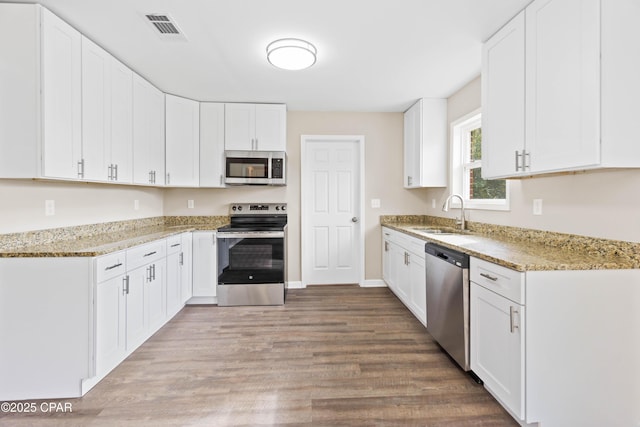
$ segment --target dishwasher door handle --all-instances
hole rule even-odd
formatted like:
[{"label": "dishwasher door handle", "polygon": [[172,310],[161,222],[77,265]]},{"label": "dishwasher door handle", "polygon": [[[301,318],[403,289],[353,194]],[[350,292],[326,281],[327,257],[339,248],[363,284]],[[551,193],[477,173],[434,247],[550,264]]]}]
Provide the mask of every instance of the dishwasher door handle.
[{"label": "dishwasher door handle", "polygon": [[440,258],[444,260],[448,260],[450,258],[447,255],[441,252],[438,252],[436,255],[436,257]]}]

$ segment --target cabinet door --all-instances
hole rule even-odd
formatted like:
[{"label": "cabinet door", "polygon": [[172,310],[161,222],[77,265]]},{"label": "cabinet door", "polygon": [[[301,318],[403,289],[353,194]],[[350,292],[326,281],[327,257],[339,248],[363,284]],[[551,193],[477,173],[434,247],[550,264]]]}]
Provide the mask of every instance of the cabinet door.
[{"label": "cabinet door", "polygon": [[131,352],[142,344],[147,339],[148,323],[148,318],[145,307],[145,294],[147,291],[148,273],[147,266],[143,266],[129,272],[129,282],[126,305],[126,330],[127,352]]},{"label": "cabinet door", "polygon": [[599,164],[600,157],[600,0],[536,0],[526,10],[526,143],[532,172],[554,171]]},{"label": "cabinet door", "polygon": [[389,239],[390,233],[383,229],[382,234],[383,239],[382,240],[383,247],[382,248],[382,271],[383,279],[389,286],[390,278],[390,268],[391,258],[390,247],[391,243]]},{"label": "cabinet door", "polygon": [[84,168],[84,179],[96,181],[110,181],[111,174],[110,159],[108,155],[111,123],[111,98],[109,76],[110,72],[111,58],[108,53],[87,38],[82,37],[82,133]]},{"label": "cabinet door", "polygon": [[199,103],[191,100],[166,94],[166,186],[197,187],[199,182]]},{"label": "cabinet door", "polygon": [[216,239],[215,232],[193,232],[193,251],[192,255],[193,271],[193,297],[215,297],[217,293],[217,262]]},{"label": "cabinet door", "polygon": [[412,253],[409,253],[408,263],[410,288],[410,304],[411,310],[418,319],[425,326],[427,321],[426,314],[426,268],[424,258]]},{"label": "cabinet door", "polygon": [[166,271],[166,259],[161,259],[148,266],[150,270],[150,275],[145,293],[145,307],[149,316],[148,321],[149,326],[148,337],[157,331],[165,322],[167,317],[166,304],[166,284],[165,279]]},{"label": "cabinet door", "polygon": [[164,185],[165,141],[165,102],[163,93],[138,75],[134,73],[133,78],[133,183],[138,184]]},{"label": "cabinet door", "polygon": [[520,158],[516,159],[516,151],[519,155],[525,147],[525,12],[523,11],[487,41],[483,46],[482,54],[482,174],[484,179],[517,175],[516,162],[521,162]]},{"label": "cabinet door", "polygon": [[77,179],[81,170],[82,151],[81,110],[82,103],[81,60],[81,37],[80,33],[45,9],[42,9],[42,77],[43,175],[47,177],[56,178]]},{"label": "cabinet door", "polygon": [[167,255],[166,276],[166,294],[167,316],[172,317],[179,311],[182,306],[182,268],[181,264],[182,252],[178,252]]},{"label": "cabinet door", "polygon": [[225,104],[225,125],[224,130],[225,134],[225,138],[224,142],[226,150],[240,150],[249,151],[255,149],[255,104],[235,103],[233,104]]},{"label": "cabinet door", "polygon": [[419,142],[421,138],[421,123],[420,119],[422,112],[422,101],[419,101],[404,113],[404,188],[416,188],[420,186],[420,149]]},{"label": "cabinet door", "polygon": [[224,104],[220,103],[200,103],[200,187],[224,187]]},{"label": "cabinet door", "polygon": [[109,163],[112,167],[111,174],[111,181],[122,183],[131,183],[133,170],[133,88],[132,84],[133,74],[131,70],[115,58],[111,58],[110,66],[111,100],[110,109],[111,123],[108,158]]},{"label": "cabinet door", "polygon": [[185,303],[193,296],[192,265],[192,233],[184,233],[182,236],[182,247],[181,270],[181,302]]},{"label": "cabinet door", "polygon": [[286,106],[282,104],[255,104],[255,149],[263,151],[286,151]]},{"label": "cabinet door", "polygon": [[122,275],[98,284],[96,294],[96,374],[100,375],[108,372],[122,360],[126,353],[126,300],[125,293],[127,276]]},{"label": "cabinet door", "polygon": [[471,369],[484,381],[486,387],[506,406],[520,419],[524,419],[524,354],[524,346],[525,316],[524,307],[509,300],[475,283],[471,283],[470,322],[471,331],[470,338]]}]

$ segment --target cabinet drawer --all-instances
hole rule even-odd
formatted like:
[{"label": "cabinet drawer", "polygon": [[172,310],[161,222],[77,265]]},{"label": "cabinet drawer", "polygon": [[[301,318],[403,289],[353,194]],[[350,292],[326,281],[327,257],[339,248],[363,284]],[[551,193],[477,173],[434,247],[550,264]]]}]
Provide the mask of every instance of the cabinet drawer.
[{"label": "cabinet drawer", "polygon": [[129,249],[126,252],[126,262],[128,271],[131,271],[139,267],[165,257],[166,253],[166,239],[156,241]]},{"label": "cabinet drawer", "polygon": [[525,295],[524,291],[525,277],[524,273],[509,269],[477,258],[471,257],[470,262],[470,279],[471,281],[484,287],[519,304],[525,304]]},{"label": "cabinet drawer", "polygon": [[104,281],[123,274],[126,272],[126,256],[125,251],[122,251],[102,256],[96,259],[96,282],[100,283]]},{"label": "cabinet drawer", "polygon": [[407,243],[406,249],[419,257],[423,259],[425,258],[425,246],[426,242],[420,239],[412,237],[409,237]]},{"label": "cabinet drawer", "polygon": [[167,254],[171,254],[180,252],[182,248],[182,235],[173,235],[175,236],[171,236],[166,239],[166,244]]}]

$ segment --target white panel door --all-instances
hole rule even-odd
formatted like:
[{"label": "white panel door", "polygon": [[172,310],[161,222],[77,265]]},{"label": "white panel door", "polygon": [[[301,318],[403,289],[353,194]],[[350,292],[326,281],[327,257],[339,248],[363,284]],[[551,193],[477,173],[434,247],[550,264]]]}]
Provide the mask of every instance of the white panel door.
[{"label": "white panel door", "polygon": [[361,239],[360,212],[360,151],[362,142],[356,137],[303,137],[303,169],[302,174],[303,214],[303,280],[304,284],[351,284],[360,282]]},{"label": "white panel door", "polygon": [[221,103],[214,103],[202,102],[200,108],[200,187],[224,187],[224,143],[224,131],[225,104]]},{"label": "white panel door", "polygon": [[255,149],[262,151],[286,151],[286,106],[283,104],[257,104],[255,107]]},{"label": "white panel door", "polygon": [[200,117],[199,102],[171,95],[166,95],[166,181],[166,186],[189,187],[199,187],[199,150],[200,128],[199,123]]},{"label": "white panel door", "polygon": [[233,104],[225,104],[225,124],[224,128],[225,136],[224,144],[226,150],[244,150],[249,151],[255,149],[255,104],[235,103]]},{"label": "white panel door", "polygon": [[112,57],[110,71],[111,93],[111,114],[110,151],[107,156],[112,166],[112,181],[123,183],[132,183],[133,169],[133,72],[126,66]]}]

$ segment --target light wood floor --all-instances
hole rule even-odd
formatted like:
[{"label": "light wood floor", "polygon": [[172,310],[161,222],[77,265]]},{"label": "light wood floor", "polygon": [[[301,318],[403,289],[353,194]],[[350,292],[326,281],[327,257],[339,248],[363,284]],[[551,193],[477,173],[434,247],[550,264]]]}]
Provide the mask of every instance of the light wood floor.
[{"label": "light wood floor", "polygon": [[72,403],[73,414],[0,415],[0,425],[80,425],[119,426],[134,425],[163,426],[257,426],[261,425],[330,426],[515,426],[515,422],[485,390],[464,373],[441,351],[422,326],[388,289],[332,286],[289,291],[285,307],[187,307],[83,398],[62,400]]}]

